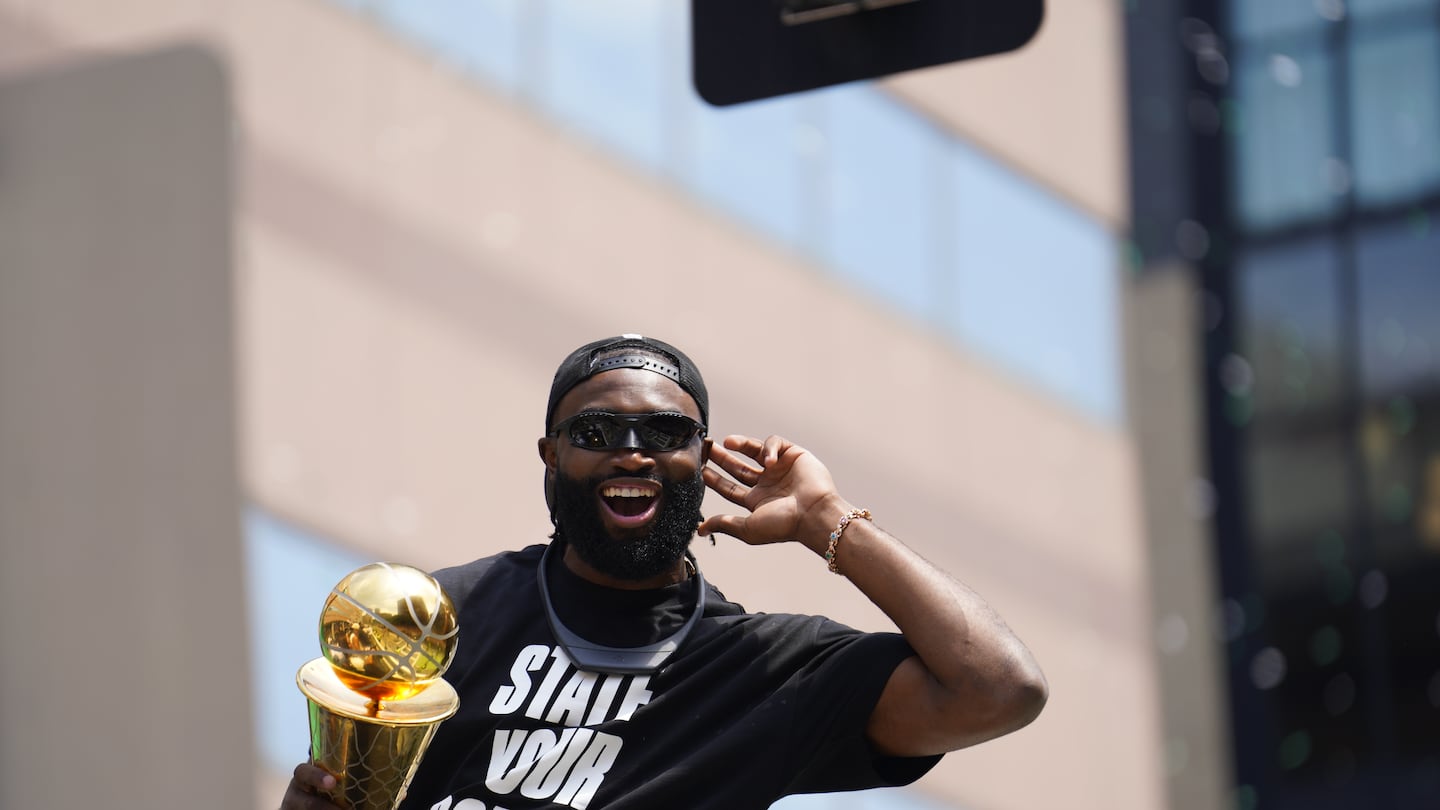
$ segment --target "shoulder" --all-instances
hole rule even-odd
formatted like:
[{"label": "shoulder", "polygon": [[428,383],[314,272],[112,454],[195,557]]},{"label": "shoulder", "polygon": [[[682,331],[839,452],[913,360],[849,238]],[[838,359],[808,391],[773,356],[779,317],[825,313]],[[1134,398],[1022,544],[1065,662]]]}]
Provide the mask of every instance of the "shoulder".
[{"label": "shoulder", "polygon": [[461,565],[444,568],[433,572],[434,576],[454,602],[458,605],[468,600],[472,594],[500,589],[511,583],[528,585],[533,583],[535,572],[545,548],[544,544],[537,544],[515,551],[508,551],[475,560]]},{"label": "shoulder", "polygon": [[712,586],[708,589],[703,635],[718,639],[737,636],[747,638],[768,656],[812,661],[837,656],[843,657],[872,655],[892,666],[913,653],[901,635],[893,632],[870,632],[859,630],[823,615],[807,614],[751,612],[739,604],[726,599],[720,591]]}]

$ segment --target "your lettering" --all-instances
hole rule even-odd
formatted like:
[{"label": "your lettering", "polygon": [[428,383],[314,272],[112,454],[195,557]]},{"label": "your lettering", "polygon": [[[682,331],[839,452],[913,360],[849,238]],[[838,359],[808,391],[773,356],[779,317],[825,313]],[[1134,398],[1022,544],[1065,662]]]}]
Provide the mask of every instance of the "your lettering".
[{"label": "your lettering", "polygon": [[[509,671],[510,682],[499,687],[488,707],[496,715],[519,715],[550,725],[542,728],[496,729],[491,742],[491,754],[485,782],[486,788],[496,795],[518,794],[528,800],[546,801],[580,810],[587,808],[624,746],[623,738],[594,728],[609,721],[625,722],[653,698],[648,676],[605,675],[578,670],[561,648],[534,644],[521,649]],[[453,804],[449,798],[430,810],[499,810],[469,798]]]},{"label": "your lettering", "polygon": [[571,729],[557,735],[549,729],[497,731],[492,750],[492,758],[485,785],[491,792],[502,795],[513,793],[517,789],[527,799],[548,800],[580,810],[586,808],[623,747],[623,741],[619,737],[590,729]]}]

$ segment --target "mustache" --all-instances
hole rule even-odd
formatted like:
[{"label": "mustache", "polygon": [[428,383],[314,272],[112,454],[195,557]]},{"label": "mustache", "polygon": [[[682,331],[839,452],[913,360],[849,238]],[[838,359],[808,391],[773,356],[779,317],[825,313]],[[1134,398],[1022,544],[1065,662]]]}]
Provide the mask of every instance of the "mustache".
[{"label": "mustache", "polygon": [[[566,479],[575,484],[594,489],[609,481],[614,480],[648,481],[658,485],[664,490],[669,490],[677,486],[692,484],[696,480],[702,478],[698,470],[695,476],[688,478],[668,478],[655,472],[625,473],[608,473],[591,476],[581,479],[570,478]],[[567,478],[561,474],[560,478]]]},{"label": "mustache", "polygon": [[640,473],[638,474],[629,474],[597,475],[586,479],[586,483],[598,485],[607,481],[620,479],[649,481],[663,486],[667,483],[666,479],[655,473]]}]

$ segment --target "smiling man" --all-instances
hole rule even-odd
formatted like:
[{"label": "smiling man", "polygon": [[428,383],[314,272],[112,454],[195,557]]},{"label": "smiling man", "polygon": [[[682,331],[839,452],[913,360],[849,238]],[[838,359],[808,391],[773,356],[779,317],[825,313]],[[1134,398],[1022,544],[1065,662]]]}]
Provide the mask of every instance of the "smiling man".
[{"label": "smiling man", "polygon": [[633,588],[668,584],[698,527],[705,485],[700,471],[709,451],[704,435],[708,398],[698,372],[681,374],[684,364],[677,359],[669,362],[635,349],[645,343],[623,338],[569,358],[558,373],[547,412],[547,435],[539,440],[557,539],[567,544],[566,563],[579,574],[612,587]]},{"label": "smiling man", "polygon": [[[587,344],[569,355],[555,373],[539,448],[554,531],[550,541],[436,573],[460,611],[460,649],[447,677],[462,695],[460,712],[441,726],[401,805],[406,810],[519,810],[523,808],[689,809],[742,810],[764,808],[785,795],[907,784],[931,769],[942,754],[1013,731],[1033,720],[1046,700],[1046,682],[1027,650],[977,594],[919,557],[840,495],[826,467],[811,453],[781,437],[728,436],[717,445],[707,434],[709,396],[697,367],[677,348],[652,338],[628,334]],[[750,613],[706,582],[687,546],[698,535],[728,534],[751,546],[797,541],[817,554],[817,569],[845,576],[894,621],[900,633],[861,633],[820,616]],[[314,765],[299,765],[281,807],[290,810],[333,808],[318,794],[334,780]],[[707,486],[747,513],[701,518],[700,506]]]}]

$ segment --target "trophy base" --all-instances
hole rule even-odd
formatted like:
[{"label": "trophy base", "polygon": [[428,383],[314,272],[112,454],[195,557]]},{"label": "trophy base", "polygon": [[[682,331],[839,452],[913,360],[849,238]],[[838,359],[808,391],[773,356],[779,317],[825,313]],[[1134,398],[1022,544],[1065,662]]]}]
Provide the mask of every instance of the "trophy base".
[{"label": "trophy base", "polygon": [[332,774],[337,784],[328,797],[340,806],[355,810],[392,810],[398,804],[440,722],[454,715],[459,705],[458,696],[448,682],[437,680],[421,694],[406,700],[375,702],[347,688],[325,658],[317,658],[304,665],[297,674],[297,684],[309,702],[312,761]]}]

